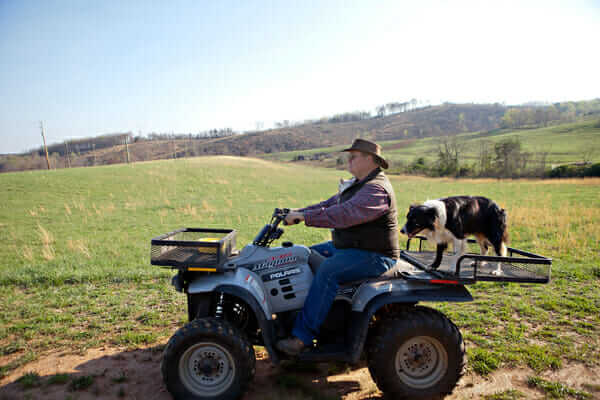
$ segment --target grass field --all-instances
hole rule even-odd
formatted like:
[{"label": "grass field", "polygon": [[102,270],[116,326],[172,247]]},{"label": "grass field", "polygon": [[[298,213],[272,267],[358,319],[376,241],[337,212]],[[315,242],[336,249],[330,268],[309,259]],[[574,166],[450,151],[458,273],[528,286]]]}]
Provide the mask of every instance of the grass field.
[{"label": "grass field", "polygon": [[[581,161],[585,157],[594,162],[600,161],[600,121],[596,118],[576,122],[536,129],[506,130],[500,130],[493,132],[486,132],[464,133],[457,136],[465,148],[461,161],[463,163],[472,163],[478,160],[481,140],[495,143],[504,140],[518,138],[522,145],[522,151],[533,153],[547,153],[547,162],[551,164],[558,164],[577,161]],[[380,142],[383,148],[383,152],[389,161],[408,163],[419,157],[423,157],[430,161],[437,160],[439,138],[425,138],[418,140],[411,139],[407,140]],[[302,151],[295,151],[271,154],[264,157],[274,160],[289,161],[300,155],[310,158],[313,154],[322,153],[337,152],[348,146],[336,146]]]},{"label": "grass field", "polygon": [[[51,351],[79,351],[104,345],[139,346],[163,341],[186,321],[185,298],[170,286],[171,271],[149,265],[150,238],[181,227],[221,227],[238,229],[238,248],[251,241],[275,207],[298,207],[326,198],[336,190],[339,177],[349,178],[348,172],[234,157],[210,157],[113,166],[1,174],[0,217],[0,358],[0,376]],[[545,285],[531,285],[479,283],[470,288],[475,301],[468,304],[436,304],[460,327],[467,342],[470,369],[484,375],[502,366],[528,366],[536,371],[559,368],[572,360],[591,366],[600,365],[600,222],[600,179],[531,181],[457,180],[397,176],[391,179],[396,191],[401,223],[410,203],[456,194],[486,195],[508,210],[512,246],[554,258],[552,283]],[[283,239],[310,245],[329,238],[328,231],[299,226],[287,228]]]}]

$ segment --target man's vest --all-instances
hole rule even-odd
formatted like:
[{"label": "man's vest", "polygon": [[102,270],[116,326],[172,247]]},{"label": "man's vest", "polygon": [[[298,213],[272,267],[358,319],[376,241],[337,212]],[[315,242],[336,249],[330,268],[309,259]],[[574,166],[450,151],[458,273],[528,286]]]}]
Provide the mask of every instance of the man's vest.
[{"label": "man's vest", "polygon": [[361,224],[342,229],[334,229],[332,233],[333,243],[336,248],[356,248],[376,252],[394,259],[398,259],[400,255],[400,249],[398,240],[398,230],[396,201],[394,191],[392,186],[388,179],[379,167],[377,168],[367,176],[367,177],[351,186],[340,194],[340,204],[347,201],[351,198],[365,185],[378,185],[384,188],[390,199],[389,209],[387,213],[374,220]]}]

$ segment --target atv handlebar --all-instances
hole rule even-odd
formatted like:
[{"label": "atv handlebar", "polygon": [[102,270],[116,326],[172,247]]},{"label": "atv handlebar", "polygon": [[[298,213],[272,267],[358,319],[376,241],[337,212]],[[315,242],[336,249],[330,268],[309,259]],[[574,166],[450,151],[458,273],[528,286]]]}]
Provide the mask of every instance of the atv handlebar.
[{"label": "atv handlebar", "polygon": [[[275,240],[280,238],[283,234],[284,230],[278,227],[280,223],[287,225],[285,221],[286,216],[290,213],[290,209],[285,208],[283,209],[275,208],[273,213],[271,219],[270,223],[266,224],[261,230],[255,238],[252,244],[263,247],[267,247]],[[295,220],[294,223],[299,223],[299,220]]]},{"label": "atv handlebar", "polygon": [[[291,211],[290,209],[286,208],[283,209],[275,208],[273,215],[274,218],[281,218],[283,225],[290,225],[285,220],[287,216]],[[293,224],[297,224],[301,222],[299,218],[295,218],[293,221]]]}]

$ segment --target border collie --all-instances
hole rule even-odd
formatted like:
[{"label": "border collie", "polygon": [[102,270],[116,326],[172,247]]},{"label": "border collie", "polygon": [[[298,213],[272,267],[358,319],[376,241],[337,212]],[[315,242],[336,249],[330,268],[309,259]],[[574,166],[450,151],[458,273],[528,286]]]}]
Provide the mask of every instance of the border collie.
[{"label": "border collie", "polygon": [[[447,249],[448,243],[452,242],[454,248],[453,265],[466,252],[467,236],[474,235],[480,246],[482,255],[487,255],[489,246],[493,246],[497,255],[506,257],[508,237],[506,218],[506,212],[490,199],[479,196],[456,196],[433,200],[428,200],[422,205],[411,205],[407,217],[407,221],[401,232],[411,238],[422,232],[428,240],[437,243],[435,259],[430,268],[437,269],[441,263],[443,252]],[[498,268],[491,273],[497,275],[501,275],[501,264],[498,262]]]},{"label": "border collie", "polygon": [[340,194],[350,187],[351,186],[357,181],[356,178],[352,178],[345,180],[341,178],[340,179],[338,186],[338,193]]}]

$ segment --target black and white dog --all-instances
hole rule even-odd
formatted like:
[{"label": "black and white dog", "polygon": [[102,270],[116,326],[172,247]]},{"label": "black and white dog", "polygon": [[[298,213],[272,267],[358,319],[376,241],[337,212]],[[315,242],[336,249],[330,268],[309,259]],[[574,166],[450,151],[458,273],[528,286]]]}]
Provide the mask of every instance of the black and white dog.
[{"label": "black and white dog", "polygon": [[[487,255],[489,246],[493,246],[497,255],[505,257],[507,253],[507,246],[508,238],[506,216],[506,212],[490,199],[479,196],[455,196],[434,200],[428,200],[422,205],[411,205],[407,217],[407,221],[401,232],[411,238],[421,232],[428,240],[437,243],[435,260],[430,268],[434,269],[438,268],[441,262],[443,253],[448,247],[448,243],[452,242],[454,248],[453,265],[466,252],[467,236],[472,234],[479,243],[482,255]],[[498,263],[498,268],[491,273],[498,276],[502,273],[500,263]]]}]

